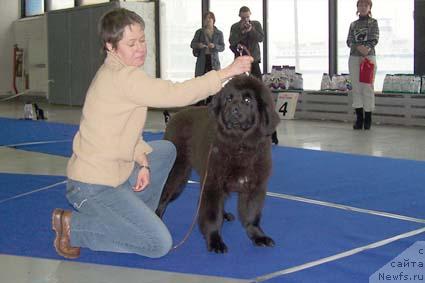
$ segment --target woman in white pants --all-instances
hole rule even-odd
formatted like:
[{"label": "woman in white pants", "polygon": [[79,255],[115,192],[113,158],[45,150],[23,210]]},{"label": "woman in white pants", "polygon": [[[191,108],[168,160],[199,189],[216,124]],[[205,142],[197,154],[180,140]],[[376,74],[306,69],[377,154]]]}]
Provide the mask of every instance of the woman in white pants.
[{"label": "woman in white pants", "polygon": [[351,23],[347,39],[347,44],[350,48],[349,69],[352,85],[353,108],[355,108],[356,116],[356,120],[353,126],[353,129],[358,130],[364,128],[366,130],[370,129],[372,120],[371,118],[375,105],[375,100],[373,82],[370,84],[359,82],[360,63],[366,58],[367,58],[374,63],[375,67],[374,71],[376,72],[376,68],[375,47],[379,39],[379,29],[377,20],[371,17],[372,0],[357,0],[357,14],[359,15],[359,19]]}]

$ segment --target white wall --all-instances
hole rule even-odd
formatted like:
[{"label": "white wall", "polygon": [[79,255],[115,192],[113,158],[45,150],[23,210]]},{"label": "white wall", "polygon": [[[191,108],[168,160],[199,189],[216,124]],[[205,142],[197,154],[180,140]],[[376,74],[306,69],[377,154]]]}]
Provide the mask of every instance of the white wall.
[{"label": "white wall", "polygon": [[13,0],[14,1],[6,0],[0,0],[0,75],[0,95],[6,94],[10,91],[12,91],[13,47],[14,41],[13,26],[13,22],[19,18],[20,14],[20,8],[19,1]]},{"label": "white wall", "polygon": [[[46,18],[44,15],[20,19],[20,0],[0,0],[0,95],[8,95],[13,93],[13,45],[18,43],[18,47],[24,49],[24,69],[29,78],[29,88],[27,94],[48,95],[48,89],[47,50],[47,35]],[[146,31],[153,40],[155,32],[153,3],[149,3],[153,8],[146,10],[140,7],[146,7],[136,2],[130,3],[122,2],[122,6],[138,11],[149,24]],[[155,76],[156,71],[155,60],[155,41],[150,39],[150,43],[147,61],[145,64],[145,71],[152,76]],[[25,91],[25,83],[24,78],[16,78],[16,84],[19,92]]]},{"label": "white wall", "polygon": [[[46,23],[46,16],[42,15],[40,16],[30,17],[14,21],[13,25],[14,41],[18,46],[24,50],[24,72],[28,74],[29,84],[27,91],[28,94],[47,95],[48,89],[47,57],[47,46]],[[25,85],[23,80],[18,78],[17,81],[17,87],[19,92],[24,91],[25,89]]]}]

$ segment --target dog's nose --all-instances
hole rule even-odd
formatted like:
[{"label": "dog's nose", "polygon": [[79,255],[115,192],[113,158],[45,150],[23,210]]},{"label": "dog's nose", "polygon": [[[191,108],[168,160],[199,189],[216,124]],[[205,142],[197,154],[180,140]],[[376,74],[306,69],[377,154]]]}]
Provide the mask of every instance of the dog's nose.
[{"label": "dog's nose", "polygon": [[233,107],[231,112],[233,113],[231,114],[238,114],[239,112],[239,108],[236,106]]}]

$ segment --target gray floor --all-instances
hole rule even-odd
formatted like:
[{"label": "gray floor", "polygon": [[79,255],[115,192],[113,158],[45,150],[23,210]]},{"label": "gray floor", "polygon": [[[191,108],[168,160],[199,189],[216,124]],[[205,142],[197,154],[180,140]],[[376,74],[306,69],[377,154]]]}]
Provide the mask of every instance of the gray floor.
[{"label": "gray floor", "polygon": [[[416,128],[373,125],[371,131],[353,131],[351,124],[334,122],[318,121],[284,120],[280,124],[278,130],[280,145],[318,150],[330,151],[416,160],[425,160],[425,128]],[[216,282],[220,283],[245,282],[240,280],[163,272],[79,263],[67,261],[50,260],[4,255],[0,255],[0,282],[5,283],[41,282],[45,283],[62,282],[86,282],[125,283],[139,282],[143,283],[154,282],[169,283],[198,282]],[[56,175],[65,175],[66,158],[45,154],[22,151],[5,147],[0,147],[0,172],[13,173],[26,173]],[[72,124],[78,124],[81,113],[81,107],[58,106],[51,105],[41,102],[40,106],[44,109],[50,121],[54,121]],[[0,102],[0,117],[23,118],[23,99],[16,100]],[[152,131],[162,131],[165,127],[161,111],[150,111],[146,129]]]}]

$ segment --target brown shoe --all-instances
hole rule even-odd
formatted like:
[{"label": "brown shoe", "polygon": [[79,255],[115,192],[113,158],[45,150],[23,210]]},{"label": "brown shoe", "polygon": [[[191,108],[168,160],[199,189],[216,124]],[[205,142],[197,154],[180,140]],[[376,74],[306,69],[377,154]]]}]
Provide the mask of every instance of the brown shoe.
[{"label": "brown shoe", "polygon": [[54,246],[58,254],[66,258],[73,259],[80,257],[80,247],[72,247],[70,244],[70,228],[71,230],[70,224],[72,212],[70,211],[66,211],[62,209],[54,209],[52,216],[52,229],[55,231],[56,235],[54,242]]}]

